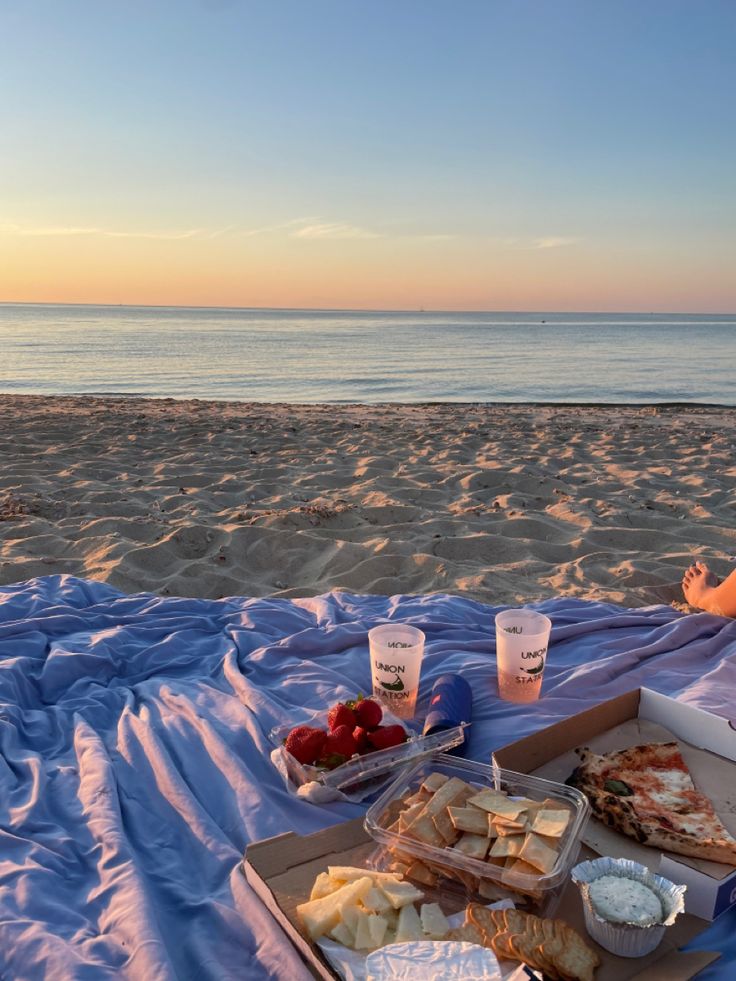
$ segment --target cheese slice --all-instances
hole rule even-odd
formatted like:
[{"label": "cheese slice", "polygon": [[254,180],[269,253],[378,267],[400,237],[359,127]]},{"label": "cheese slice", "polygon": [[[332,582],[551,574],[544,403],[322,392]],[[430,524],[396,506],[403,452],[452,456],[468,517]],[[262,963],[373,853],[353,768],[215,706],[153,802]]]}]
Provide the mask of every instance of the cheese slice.
[{"label": "cheese slice", "polygon": [[367,876],[376,882],[389,881],[399,881],[401,877],[394,873],[386,873],[363,868],[336,866],[328,866],[328,875],[332,879],[348,883],[362,878]]},{"label": "cheese slice", "polygon": [[420,910],[420,918],[423,930],[426,935],[433,939],[443,939],[450,930],[450,925],[439,904],[423,904]]},{"label": "cheese slice", "polygon": [[316,878],[311,891],[310,900],[320,899],[329,894],[336,891],[340,886],[339,882],[331,879],[328,873],[322,872]]},{"label": "cheese slice", "polygon": [[420,901],[424,898],[424,894],[410,883],[406,882],[391,882],[387,881],[380,884],[380,888],[391,904],[394,909],[400,909],[416,901]]},{"label": "cheese slice", "polygon": [[393,908],[390,902],[381,888],[374,886],[366,895],[362,901],[363,905],[368,911],[382,913]]},{"label": "cheese slice", "polygon": [[315,939],[335,927],[341,918],[342,911],[348,906],[354,905],[364,897],[373,886],[373,880],[367,876],[340,887],[334,892],[321,898],[309,901],[296,907],[297,914],[307,930],[311,938]]},{"label": "cheese slice", "polygon": [[421,921],[417,912],[413,905],[406,905],[401,910],[396,930],[396,943],[421,940],[425,939]]},{"label": "cheese slice", "polygon": [[384,918],[377,914],[373,914],[358,910],[357,928],[355,936],[355,949],[374,949],[381,946],[388,924]]},{"label": "cheese slice", "polygon": [[329,936],[336,941],[346,947],[353,949],[355,944],[355,937],[351,930],[346,925],[343,920],[330,930]]}]

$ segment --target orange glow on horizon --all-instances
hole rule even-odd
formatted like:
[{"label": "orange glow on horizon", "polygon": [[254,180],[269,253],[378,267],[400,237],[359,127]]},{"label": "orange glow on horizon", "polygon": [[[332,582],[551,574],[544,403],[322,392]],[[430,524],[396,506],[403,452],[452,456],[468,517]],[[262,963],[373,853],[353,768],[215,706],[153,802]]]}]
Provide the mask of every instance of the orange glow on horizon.
[{"label": "orange glow on horizon", "polygon": [[649,256],[630,249],[577,244],[529,249],[481,239],[426,240],[388,237],[310,240],[285,236],[158,239],[85,234],[20,236],[0,231],[0,302],[17,302],[296,308],[480,310],[728,312],[736,310],[736,294],[725,259],[705,257],[696,264],[691,257],[663,251]]}]

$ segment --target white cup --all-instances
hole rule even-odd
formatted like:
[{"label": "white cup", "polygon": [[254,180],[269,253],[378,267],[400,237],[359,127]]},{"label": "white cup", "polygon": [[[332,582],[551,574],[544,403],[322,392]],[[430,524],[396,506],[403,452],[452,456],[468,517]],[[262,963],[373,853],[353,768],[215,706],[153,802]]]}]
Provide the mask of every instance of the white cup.
[{"label": "white cup", "polygon": [[425,634],[417,628],[404,624],[386,624],[373,628],[368,632],[372,680],[372,695],[385,704],[398,718],[409,719],[414,718],[425,640]]},{"label": "white cup", "polygon": [[546,615],[527,609],[513,609],[497,614],[495,618],[496,630],[496,649],[499,695],[503,699],[515,702],[535,702],[540,696],[552,622]]}]

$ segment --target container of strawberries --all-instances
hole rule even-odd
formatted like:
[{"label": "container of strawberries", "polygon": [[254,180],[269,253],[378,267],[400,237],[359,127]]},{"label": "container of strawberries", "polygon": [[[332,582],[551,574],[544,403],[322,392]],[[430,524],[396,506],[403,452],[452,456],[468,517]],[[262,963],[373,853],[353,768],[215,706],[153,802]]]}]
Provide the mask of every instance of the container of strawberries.
[{"label": "container of strawberries", "polygon": [[446,752],[464,742],[464,725],[427,736],[417,734],[375,700],[359,695],[354,699],[337,702],[324,711],[315,713],[296,726],[275,728],[270,734],[274,748],[270,758],[290,788],[302,797],[321,803],[336,800],[360,801],[378,791],[402,766],[438,752]]}]

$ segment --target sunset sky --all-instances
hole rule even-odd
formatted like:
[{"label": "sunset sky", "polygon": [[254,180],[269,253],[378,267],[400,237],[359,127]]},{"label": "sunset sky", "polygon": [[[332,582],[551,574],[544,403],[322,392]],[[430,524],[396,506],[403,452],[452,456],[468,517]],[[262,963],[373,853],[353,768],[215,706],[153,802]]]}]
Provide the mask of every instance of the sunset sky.
[{"label": "sunset sky", "polygon": [[31,4],[0,0],[0,301],[406,309],[736,311],[736,59],[736,4],[731,0],[535,0],[240,0],[35,0]]}]

